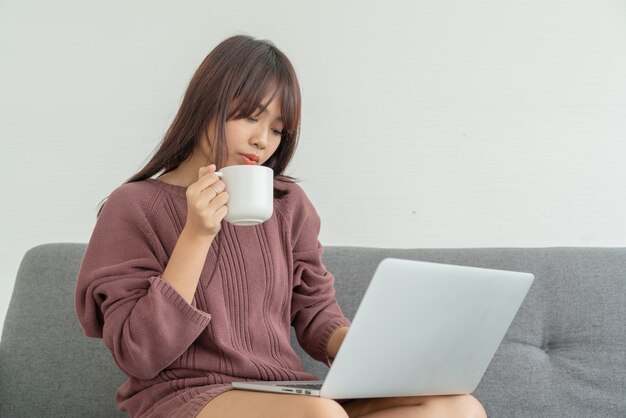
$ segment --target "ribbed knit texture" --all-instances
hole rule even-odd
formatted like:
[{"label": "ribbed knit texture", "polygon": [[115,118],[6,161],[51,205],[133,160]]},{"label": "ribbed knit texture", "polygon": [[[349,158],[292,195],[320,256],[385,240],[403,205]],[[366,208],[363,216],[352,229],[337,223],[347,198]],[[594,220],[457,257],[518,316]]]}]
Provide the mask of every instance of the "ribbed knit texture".
[{"label": "ribbed knit texture", "polygon": [[116,400],[118,407],[129,412],[132,417],[193,417],[214,397],[229,389],[231,381],[272,380],[317,380],[316,376],[303,371],[301,362],[290,345],[290,326],[294,326],[300,345],[314,358],[329,365],[326,346],[334,329],[350,325],[335,300],[334,279],[321,263],[322,247],[318,240],[320,219],[301,187],[294,183],[275,181],[275,188],[287,193],[274,201],[274,213],[271,219],[255,227],[237,227],[224,222],[209,251],[193,302],[189,304],[161,277],[186,220],[186,188],[152,179],[120,186],[110,195],[95,226],[80,269],[76,290],[77,316],[87,336],[103,338],[117,365],[130,378],[118,390]]}]

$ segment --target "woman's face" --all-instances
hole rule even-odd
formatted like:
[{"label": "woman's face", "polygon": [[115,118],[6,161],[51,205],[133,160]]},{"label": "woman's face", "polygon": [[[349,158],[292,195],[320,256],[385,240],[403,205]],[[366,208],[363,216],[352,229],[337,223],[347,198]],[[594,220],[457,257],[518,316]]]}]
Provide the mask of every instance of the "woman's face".
[{"label": "woman's face", "polygon": [[[228,153],[227,161],[223,166],[242,165],[260,165],[267,161],[274,153],[280,144],[283,127],[280,114],[281,102],[278,98],[269,103],[263,112],[255,114],[248,118],[230,120],[225,123],[225,130]],[[208,154],[208,145],[206,141],[202,141],[204,151],[211,163],[216,159]],[[214,132],[214,124],[209,124],[209,132]]]}]

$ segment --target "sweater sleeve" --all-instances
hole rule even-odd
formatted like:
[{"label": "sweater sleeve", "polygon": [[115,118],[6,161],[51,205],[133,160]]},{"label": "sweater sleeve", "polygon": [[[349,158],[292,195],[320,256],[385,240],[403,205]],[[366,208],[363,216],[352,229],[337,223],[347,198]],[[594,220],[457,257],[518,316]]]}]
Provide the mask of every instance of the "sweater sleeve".
[{"label": "sweater sleeve", "polygon": [[327,271],[321,260],[323,248],[318,239],[320,228],[320,219],[315,209],[304,193],[300,188],[302,203],[294,217],[292,228],[293,262],[294,287],[292,294],[291,322],[299,342],[303,349],[313,358],[330,366],[332,359],[328,358],[327,345],[330,337],[337,328],[344,326],[350,326],[350,322],[343,314],[335,297],[334,278],[332,274]]},{"label": "sweater sleeve", "polygon": [[136,191],[127,185],[123,185],[112,193],[103,207],[89,242],[78,274],[75,297],[77,316],[87,336],[103,338],[119,368],[128,375],[144,380],[151,379],[182,355],[206,327],[211,319],[210,315],[188,304],[175,289],[161,279],[166,257],[153,226],[149,221],[150,208],[147,199],[142,200]]}]

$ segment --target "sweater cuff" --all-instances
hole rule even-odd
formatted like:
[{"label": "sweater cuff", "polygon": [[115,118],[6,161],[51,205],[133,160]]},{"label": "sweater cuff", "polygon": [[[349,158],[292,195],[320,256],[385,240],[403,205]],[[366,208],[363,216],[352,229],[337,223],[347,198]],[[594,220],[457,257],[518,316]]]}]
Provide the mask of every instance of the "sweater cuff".
[{"label": "sweater cuff", "polygon": [[333,359],[328,356],[327,346],[330,339],[333,334],[338,328],[351,326],[350,320],[344,317],[338,317],[330,321],[326,327],[320,339],[318,347],[316,349],[317,358],[329,367],[331,366]]},{"label": "sweater cuff", "polygon": [[186,317],[203,329],[208,325],[211,319],[211,315],[198,309],[187,303],[177,291],[168,283],[164,281],[161,277],[153,276],[149,280],[151,287],[158,291],[179,311]]}]

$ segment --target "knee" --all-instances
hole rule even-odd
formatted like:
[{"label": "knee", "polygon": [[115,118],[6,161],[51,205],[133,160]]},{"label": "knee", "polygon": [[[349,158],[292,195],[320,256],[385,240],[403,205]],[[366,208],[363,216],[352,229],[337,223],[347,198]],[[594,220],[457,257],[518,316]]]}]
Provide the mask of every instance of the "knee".
[{"label": "knee", "polygon": [[460,408],[462,412],[459,416],[469,418],[488,418],[485,410],[481,403],[472,395],[463,395],[459,398]]},{"label": "knee", "polygon": [[471,395],[452,395],[433,398],[422,405],[426,411],[437,412],[444,416],[463,418],[487,418],[487,414],[482,405],[476,398]]},{"label": "knee", "polygon": [[305,418],[349,418],[348,415],[342,406],[337,402],[331,399],[319,398],[311,398],[312,402],[309,403],[305,409],[304,413],[301,417]]}]

